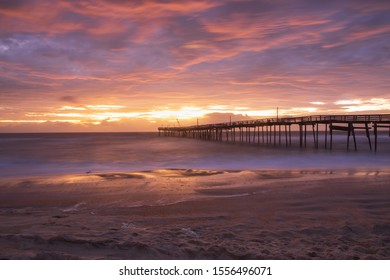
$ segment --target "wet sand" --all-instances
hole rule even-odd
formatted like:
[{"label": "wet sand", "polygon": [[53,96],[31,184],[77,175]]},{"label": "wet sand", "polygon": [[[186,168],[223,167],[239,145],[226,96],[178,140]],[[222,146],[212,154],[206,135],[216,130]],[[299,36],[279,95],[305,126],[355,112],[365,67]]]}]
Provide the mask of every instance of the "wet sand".
[{"label": "wet sand", "polygon": [[0,259],[6,259],[390,259],[390,170],[248,170],[219,171],[207,170],[182,170],[178,169],[123,173],[113,173],[4,179],[0,181]]}]

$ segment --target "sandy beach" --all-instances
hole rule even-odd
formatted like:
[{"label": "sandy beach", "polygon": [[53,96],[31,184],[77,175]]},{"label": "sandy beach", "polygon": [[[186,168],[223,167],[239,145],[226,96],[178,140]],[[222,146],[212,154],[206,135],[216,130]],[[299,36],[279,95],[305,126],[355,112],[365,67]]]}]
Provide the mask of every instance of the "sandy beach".
[{"label": "sandy beach", "polygon": [[227,171],[171,169],[139,172],[89,174],[3,179],[0,185],[0,259],[6,259],[390,259],[390,170],[231,170]]}]

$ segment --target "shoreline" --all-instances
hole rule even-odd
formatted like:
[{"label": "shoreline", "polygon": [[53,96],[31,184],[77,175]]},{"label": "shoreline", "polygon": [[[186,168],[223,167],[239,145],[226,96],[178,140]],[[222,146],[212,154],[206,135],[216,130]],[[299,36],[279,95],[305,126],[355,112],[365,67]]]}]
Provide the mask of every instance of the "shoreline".
[{"label": "shoreline", "polygon": [[115,172],[59,176],[43,176],[2,180],[0,184],[0,215],[3,222],[0,226],[0,259],[390,259],[390,194],[388,184],[390,177],[390,169],[317,169],[269,170],[213,170],[169,169],[135,172]]},{"label": "shoreline", "polygon": [[101,177],[119,174],[119,178],[123,173],[123,176],[141,175],[153,174],[158,175],[159,173],[170,172],[172,173],[171,177],[184,176],[196,176],[209,175],[213,175],[217,173],[235,173],[247,171],[250,172],[266,172],[295,173],[299,173],[303,174],[308,173],[316,174],[325,173],[341,173],[346,174],[380,172],[390,172],[390,167],[382,166],[371,167],[366,166],[358,167],[353,167],[349,168],[344,166],[334,167],[326,167],[320,166],[308,168],[309,167],[280,167],[282,168],[275,167],[255,168],[251,169],[245,168],[242,169],[238,168],[229,169],[223,168],[212,168],[208,169],[194,168],[178,168],[174,167],[154,169],[138,170],[118,170],[75,172],[66,172],[36,173],[25,175],[5,175],[0,178],[0,186],[11,182],[35,179],[54,179],[66,181],[66,178],[76,177],[83,178],[97,176],[101,176]]}]

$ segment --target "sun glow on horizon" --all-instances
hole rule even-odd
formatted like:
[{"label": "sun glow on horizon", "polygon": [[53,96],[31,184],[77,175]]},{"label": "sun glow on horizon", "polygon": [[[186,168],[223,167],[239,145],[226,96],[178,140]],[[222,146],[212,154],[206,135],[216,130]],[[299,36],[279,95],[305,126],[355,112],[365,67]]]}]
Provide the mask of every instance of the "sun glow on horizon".
[{"label": "sun glow on horizon", "polygon": [[[90,126],[96,129],[106,129],[121,124],[124,130],[127,124],[140,122],[148,123],[150,128],[170,124],[191,125],[200,120],[204,123],[228,122],[234,116],[234,120],[257,119],[274,117],[278,114],[281,117],[302,116],[314,114],[328,114],[329,109],[324,107],[325,102],[314,101],[306,103],[309,105],[318,105],[319,107],[308,106],[273,109],[254,109],[247,106],[234,106],[223,104],[216,104],[205,106],[198,106],[192,105],[173,108],[166,106],[148,110],[132,111],[127,105],[105,104],[83,105],[71,106],[65,105],[54,108],[45,112],[25,112],[24,118],[16,119],[9,118],[0,120],[1,124],[32,124],[41,125],[45,124],[66,123],[86,128]],[[339,100],[332,103],[336,106],[332,111],[334,113],[349,113],[369,111],[390,110],[390,99],[378,98],[373,98],[368,100],[357,99],[347,100]]]}]

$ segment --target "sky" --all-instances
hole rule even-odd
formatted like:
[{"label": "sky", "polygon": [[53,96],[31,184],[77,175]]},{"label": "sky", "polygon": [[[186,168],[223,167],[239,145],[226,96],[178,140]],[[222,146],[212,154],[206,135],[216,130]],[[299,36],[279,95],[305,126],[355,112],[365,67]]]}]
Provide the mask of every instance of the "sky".
[{"label": "sky", "polygon": [[179,1],[161,0],[61,0],[0,0],[0,132],[36,132],[155,131],[158,126],[188,125],[262,118],[275,116],[277,106],[280,116],[297,116],[327,114],[367,114],[390,113],[390,2],[386,0],[326,0],[183,0]]}]

